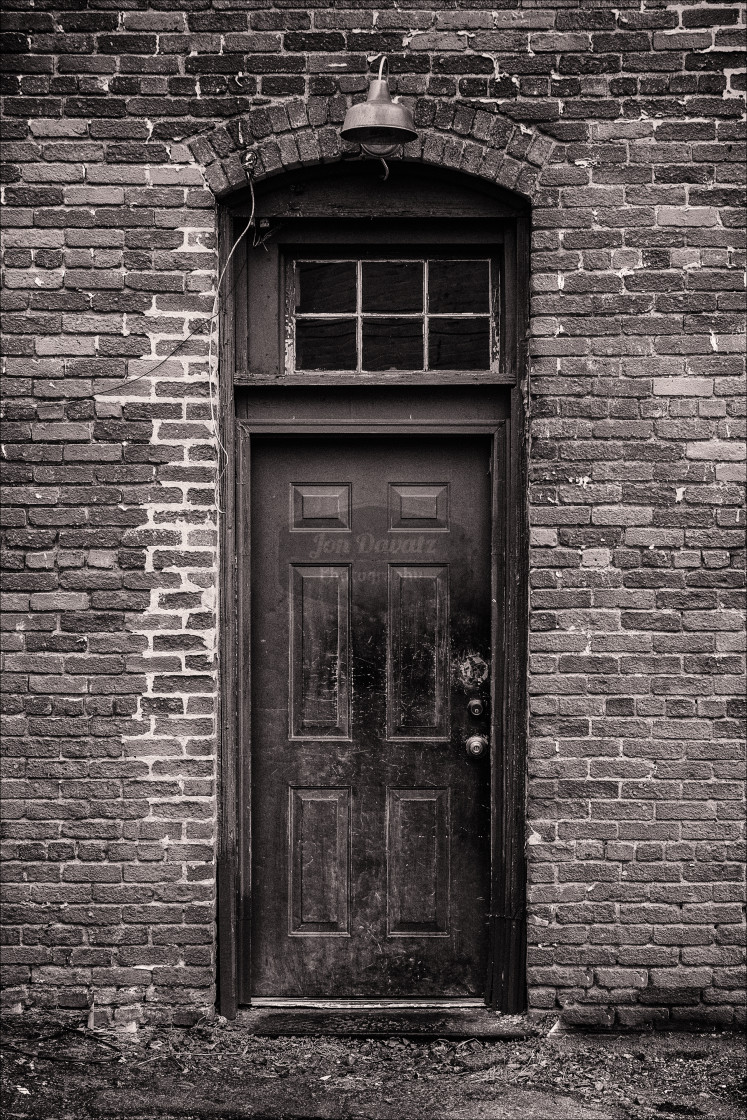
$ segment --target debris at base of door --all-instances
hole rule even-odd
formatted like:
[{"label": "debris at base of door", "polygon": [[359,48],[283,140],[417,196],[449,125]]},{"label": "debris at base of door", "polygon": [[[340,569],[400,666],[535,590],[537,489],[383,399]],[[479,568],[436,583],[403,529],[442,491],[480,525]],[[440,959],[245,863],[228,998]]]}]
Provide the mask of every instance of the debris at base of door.
[{"label": "debris at base of door", "polygon": [[367,1102],[404,1103],[402,1113],[393,1108],[387,1115],[430,1120],[478,1103],[527,1101],[522,1117],[547,1120],[547,1113],[529,1110],[530,1101],[558,1102],[558,1116],[596,1116],[617,1120],[659,1120],[668,1116],[707,1117],[711,1120],[743,1120],[747,1098],[744,1091],[745,1047],[738,1033],[659,1033],[616,1035],[548,1034],[558,1015],[524,1021],[532,1036],[518,1041],[380,1039],[315,1037],[267,1038],[249,1034],[246,1027],[217,1018],[190,1028],[142,1027],[133,1035],[98,1029],[95,1033],[121,1047],[124,1060],[105,1065],[63,1064],[45,1059],[42,1046],[31,1056],[35,1041],[61,1025],[77,1025],[83,1017],[27,1013],[2,1017],[5,1058],[1,1077],[6,1114],[31,1120],[86,1120],[103,1116],[193,1120],[205,1116],[251,1117],[264,1101],[283,1099],[288,1117],[312,1115],[303,1110],[313,1098],[329,1102],[329,1115],[347,1115],[345,1101],[357,1104],[350,1115],[367,1116]]}]

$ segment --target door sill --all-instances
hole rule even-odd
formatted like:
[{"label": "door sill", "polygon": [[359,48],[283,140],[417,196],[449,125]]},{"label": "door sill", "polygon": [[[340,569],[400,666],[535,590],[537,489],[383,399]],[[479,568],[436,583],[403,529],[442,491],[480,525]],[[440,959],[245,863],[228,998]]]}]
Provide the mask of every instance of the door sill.
[{"label": "door sill", "polygon": [[515,1040],[530,1037],[533,1033],[525,1021],[506,1017],[486,1007],[482,1000],[412,1000],[317,1000],[263,998],[253,999],[251,1006],[238,1009],[237,1023],[252,1034],[265,1037],[306,1036],[386,1038],[398,1036],[425,1041],[442,1038],[462,1039],[469,1038]]},{"label": "door sill", "polygon": [[390,1010],[421,1009],[452,1010],[462,1008],[485,1007],[484,1001],[478,998],[432,999],[405,998],[401,999],[344,999],[322,1000],[297,997],[253,997],[251,1003],[251,1008],[296,1008],[328,1010]]}]

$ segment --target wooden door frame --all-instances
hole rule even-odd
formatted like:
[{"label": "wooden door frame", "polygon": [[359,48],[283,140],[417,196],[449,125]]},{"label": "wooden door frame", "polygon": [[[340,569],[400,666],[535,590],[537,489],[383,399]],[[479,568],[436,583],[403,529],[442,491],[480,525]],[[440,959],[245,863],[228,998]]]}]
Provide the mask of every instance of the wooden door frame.
[{"label": "wooden door frame", "polygon": [[[491,871],[490,950],[484,997],[487,1006],[506,1013],[522,1012],[526,1006],[526,921],[525,802],[528,605],[528,530],[526,522],[526,413],[523,387],[528,297],[529,214],[521,200],[500,191],[496,214],[492,209],[489,217],[502,219],[505,271],[510,278],[512,314],[504,323],[506,352],[503,376],[481,384],[486,388],[505,385],[509,400],[508,418],[500,424],[385,423],[379,434],[488,434],[493,437],[494,457],[492,522],[494,607],[491,634],[494,658],[491,764]],[[245,720],[237,698],[247,685],[249,631],[238,619],[248,616],[246,569],[249,560],[248,517],[241,517],[248,491],[241,481],[248,477],[250,435],[271,432],[301,435],[293,424],[236,420],[234,382],[247,384],[245,370],[236,366],[236,331],[246,324],[246,289],[242,285],[241,254],[233,255],[231,298],[221,306],[219,402],[225,458],[218,475],[220,508],[218,762],[217,930],[218,1004],[221,1014],[234,1019],[240,1003],[242,971],[248,928],[245,892],[251,886],[242,875],[242,842],[247,842],[247,822],[242,813],[249,776]],[[235,240],[246,223],[246,203],[219,213],[219,267],[223,269]],[[320,417],[315,425],[301,424],[299,429],[324,434],[375,434],[377,424],[343,424]],[[499,466],[505,485],[502,496],[496,493]],[[252,862],[247,851],[243,871],[249,875]],[[414,385],[405,375],[391,384]],[[345,381],[340,389],[358,384]]]}]

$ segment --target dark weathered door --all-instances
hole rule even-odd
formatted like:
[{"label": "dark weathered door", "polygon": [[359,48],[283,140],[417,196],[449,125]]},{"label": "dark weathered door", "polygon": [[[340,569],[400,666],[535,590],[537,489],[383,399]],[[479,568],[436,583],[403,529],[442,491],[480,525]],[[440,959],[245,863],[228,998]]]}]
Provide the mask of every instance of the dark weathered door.
[{"label": "dark weathered door", "polygon": [[[469,757],[464,742],[474,733],[488,734],[490,701],[490,440],[483,436],[299,437],[252,440],[252,883],[250,988],[253,996],[340,997],[463,997],[483,994],[487,964],[489,891],[489,756]],[[468,712],[469,699],[482,701],[483,715]]]}]

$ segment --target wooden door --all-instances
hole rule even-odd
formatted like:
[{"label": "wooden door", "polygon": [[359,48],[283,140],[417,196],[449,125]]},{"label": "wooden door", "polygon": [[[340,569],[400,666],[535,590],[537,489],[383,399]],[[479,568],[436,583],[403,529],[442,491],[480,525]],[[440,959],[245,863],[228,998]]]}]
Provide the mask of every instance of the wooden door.
[{"label": "wooden door", "polygon": [[[490,440],[487,436],[408,436],[253,438],[251,459],[252,651],[252,868],[250,993],[254,996],[329,998],[469,997],[484,993],[488,953],[490,818],[489,753],[470,758],[464,744],[469,735],[489,734],[491,613]],[[480,700],[484,714],[470,714],[468,700]]]}]

